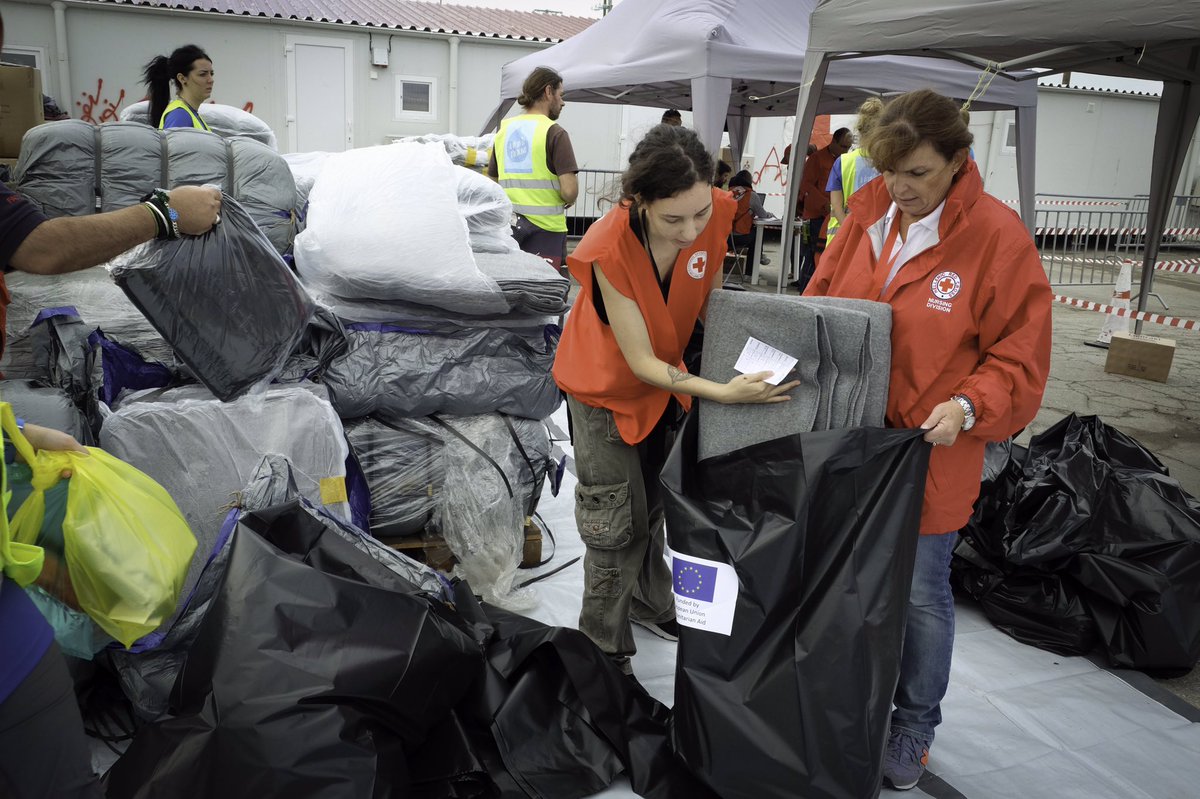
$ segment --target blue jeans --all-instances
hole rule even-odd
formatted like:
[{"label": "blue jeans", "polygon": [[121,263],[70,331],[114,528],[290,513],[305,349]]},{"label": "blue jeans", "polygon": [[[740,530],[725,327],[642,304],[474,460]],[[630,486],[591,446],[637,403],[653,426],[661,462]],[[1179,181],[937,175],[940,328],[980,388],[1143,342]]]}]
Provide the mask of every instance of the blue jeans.
[{"label": "blue jeans", "polygon": [[947,690],[951,665],[955,623],[953,599],[949,581],[951,556],[958,538],[957,532],[920,536],[911,588],[902,654],[901,671],[893,702],[894,708],[891,718],[892,728],[932,740],[935,728],[941,721],[940,702]]}]

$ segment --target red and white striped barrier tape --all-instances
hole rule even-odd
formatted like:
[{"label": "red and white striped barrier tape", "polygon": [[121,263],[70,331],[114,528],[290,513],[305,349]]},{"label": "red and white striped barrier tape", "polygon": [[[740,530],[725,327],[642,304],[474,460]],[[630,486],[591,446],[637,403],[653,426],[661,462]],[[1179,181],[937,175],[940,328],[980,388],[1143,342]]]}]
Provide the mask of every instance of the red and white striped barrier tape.
[{"label": "red and white striped barrier tape", "polygon": [[1072,298],[1056,294],[1053,301],[1080,309],[1125,317],[1139,321],[1179,328],[1186,330],[1200,330],[1200,321],[1186,319],[1132,310],[1099,303]]},{"label": "red and white striped barrier tape", "polygon": [[[1147,228],[1065,228],[1041,227],[1034,230],[1035,235],[1145,235]],[[1189,236],[1200,235],[1200,228],[1175,228],[1162,230],[1163,235]]]},{"label": "red and white striped barrier tape", "polygon": [[[1134,266],[1141,266],[1143,261],[1131,259],[1103,258],[1092,258],[1051,253],[1041,255],[1042,259],[1057,262],[1089,264],[1096,264],[1117,267],[1124,263],[1128,263]],[[1155,266],[1156,271],[1176,272],[1186,274],[1200,274],[1200,258],[1194,258],[1169,261],[1158,261]]]},{"label": "red and white striped barrier tape", "polygon": [[[1121,208],[1125,207],[1126,203],[1122,201],[1106,200],[1067,200],[1035,199],[1035,205],[1042,206],[1050,205],[1067,206],[1085,206],[1108,207],[1116,207]],[[1004,204],[1012,206],[1019,206],[1020,200],[1002,200]]]}]

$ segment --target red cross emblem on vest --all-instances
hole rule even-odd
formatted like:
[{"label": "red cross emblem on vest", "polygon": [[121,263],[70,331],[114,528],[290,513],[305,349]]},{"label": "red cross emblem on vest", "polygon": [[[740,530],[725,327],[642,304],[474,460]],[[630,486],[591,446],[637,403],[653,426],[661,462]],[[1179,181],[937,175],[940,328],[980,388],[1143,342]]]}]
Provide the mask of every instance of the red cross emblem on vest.
[{"label": "red cross emblem on vest", "polygon": [[692,255],[687,264],[687,271],[690,277],[697,279],[702,279],[705,273],[707,264],[707,251],[700,251]]}]

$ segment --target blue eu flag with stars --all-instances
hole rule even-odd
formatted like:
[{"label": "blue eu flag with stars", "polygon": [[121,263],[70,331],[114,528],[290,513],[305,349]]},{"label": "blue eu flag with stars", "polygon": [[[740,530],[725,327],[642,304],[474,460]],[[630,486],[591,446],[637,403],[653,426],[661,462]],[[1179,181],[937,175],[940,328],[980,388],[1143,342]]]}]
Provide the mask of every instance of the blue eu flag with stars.
[{"label": "blue eu flag with stars", "polygon": [[713,602],[717,576],[717,568],[690,561],[675,555],[673,559],[673,585],[674,591],[677,595],[706,602]]}]

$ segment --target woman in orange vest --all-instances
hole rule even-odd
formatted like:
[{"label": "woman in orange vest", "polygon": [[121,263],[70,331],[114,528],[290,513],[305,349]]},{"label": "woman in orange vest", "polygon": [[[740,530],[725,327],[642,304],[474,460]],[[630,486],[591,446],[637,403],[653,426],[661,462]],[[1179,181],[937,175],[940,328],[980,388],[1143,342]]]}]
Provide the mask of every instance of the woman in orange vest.
[{"label": "woman in orange vest", "polygon": [[889,427],[926,429],[925,441],[935,445],[930,460],[890,732],[884,766],[884,784],[902,791],[916,785],[925,769],[949,678],[954,635],[954,607],[949,582],[951,556],[961,527],[967,523],[978,495],[986,442],[1008,439],[1031,422],[1039,409],[1050,366],[1052,292],[1034,242],[1017,214],[984,191],[979,169],[968,156],[972,138],[955,102],[926,89],[902,95],[890,102],[863,144],[883,177],[860,188],[849,200],[850,211],[804,293],[888,302],[892,315],[892,358],[886,422]]},{"label": "woman in orange vest", "polygon": [[576,490],[576,520],[586,548],[584,595],[579,627],[628,674],[635,648],[630,621],[672,641],[677,635],[670,575],[664,561],[664,519],[658,477],[672,442],[672,425],[694,396],[725,403],[783,402],[797,381],[775,386],[765,382],[768,372],[738,376],[723,385],[689,374],[681,359],[698,318],[703,318],[709,293],[721,283],[723,257],[737,203],[726,192],[713,188],[713,160],[693,130],[659,124],[639,142],[622,177],[622,201],[590,228],[568,260],[569,270],[581,287],[559,343],[553,374],[567,398],[579,484]]}]

